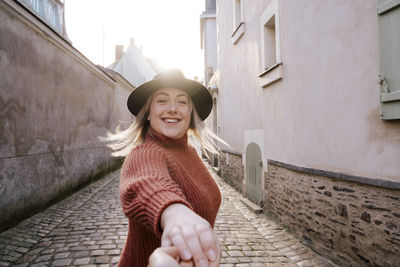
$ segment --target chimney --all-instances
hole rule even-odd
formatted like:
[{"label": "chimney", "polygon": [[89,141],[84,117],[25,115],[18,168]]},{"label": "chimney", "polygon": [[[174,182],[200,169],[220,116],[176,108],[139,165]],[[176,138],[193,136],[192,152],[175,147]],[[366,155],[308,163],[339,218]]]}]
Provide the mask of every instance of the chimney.
[{"label": "chimney", "polygon": [[115,62],[119,61],[121,58],[123,54],[123,49],[124,51],[123,45],[116,45],[115,48]]},{"label": "chimney", "polygon": [[131,46],[135,44],[135,40],[132,36],[132,38],[130,38],[130,46]]}]

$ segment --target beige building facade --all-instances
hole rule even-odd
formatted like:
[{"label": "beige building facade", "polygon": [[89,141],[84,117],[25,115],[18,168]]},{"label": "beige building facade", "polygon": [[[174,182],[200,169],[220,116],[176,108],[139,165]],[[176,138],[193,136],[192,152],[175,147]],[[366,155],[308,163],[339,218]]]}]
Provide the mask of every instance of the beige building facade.
[{"label": "beige building facade", "polygon": [[[219,158],[218,165],[222,176],[250,199],[263,207],[266,214],[279,220],[309,245],[321,253],[345,265],[366,265],[399,266],[400,242],[400,124],[398,112],[400,87],[395,74],[400,61],[398,49],[390,50],[400,39],[392,38],[389,44],[384,32],[396,32],[385,28],[386,19],[395,21],[400,15],[399,1],[358,0],[354,1],[335,0],[331,1],[221,0],[216,2],[218,67],[216,76],[212,78],[217,114],[209,118],[208,125],[215,125],[219,135],[230,145]],[[389,59],[393,68],[383,68]],[[390,103],[389,114],[386,109]]]}]

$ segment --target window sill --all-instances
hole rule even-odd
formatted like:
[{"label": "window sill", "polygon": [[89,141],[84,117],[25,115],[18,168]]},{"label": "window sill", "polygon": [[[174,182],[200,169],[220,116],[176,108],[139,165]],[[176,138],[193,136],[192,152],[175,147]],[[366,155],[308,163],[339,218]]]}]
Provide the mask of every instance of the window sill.
[{"label": "window sill", "polygon": [[276,64],[267,69],[258,76],[260,86],[264,88],[273,83],[283,78],[283,68],[282,63],[276,63]]},{"label": "window sill", "polygon": [[231,36],[233,44],[236,44],[243,35],[244,35],[245,31],[245,23],[243,22],[241,22],[235,30]]}]

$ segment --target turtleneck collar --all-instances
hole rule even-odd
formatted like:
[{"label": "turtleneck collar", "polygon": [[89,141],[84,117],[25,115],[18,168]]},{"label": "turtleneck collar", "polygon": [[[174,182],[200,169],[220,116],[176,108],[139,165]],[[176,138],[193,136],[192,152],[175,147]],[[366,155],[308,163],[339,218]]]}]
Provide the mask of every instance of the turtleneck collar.
[{"label": "turtleneck collar", "polygon": [[160,133],[159,133],[150,127],[149,127],[147,131],[146,136],[147,138],[151,138],[165,145],[176,146],[183,146],[187,145],[188,141],[188,137],[186,133],[183,137],[176,139],[172,139],[167,137]]}]

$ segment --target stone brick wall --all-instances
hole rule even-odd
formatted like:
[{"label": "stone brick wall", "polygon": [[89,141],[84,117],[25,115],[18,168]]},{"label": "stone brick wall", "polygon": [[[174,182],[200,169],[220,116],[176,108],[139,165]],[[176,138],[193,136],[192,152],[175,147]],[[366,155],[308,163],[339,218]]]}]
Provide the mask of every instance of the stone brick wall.
[{"label": "stone brick wall", "polygon": [[244,193],[244,186],[243,182],[244,178],[244,167],[242,163],[242,156],[237,153],[228,152],[224,152],[219,156],[220,162],[220,176],[240,192]]},{"label": "stone brick wall", "polygon": [[382,188],[369,185],[302,173],[269,163],[268,173],[265,173],[265,182],[267,195],[264,207],[265,213],[273,215],[283,224],[289,227],[297,235],[311,247],[322,254],[336,260],[340,263],[347,266],[400,266],[400,190]]}]

